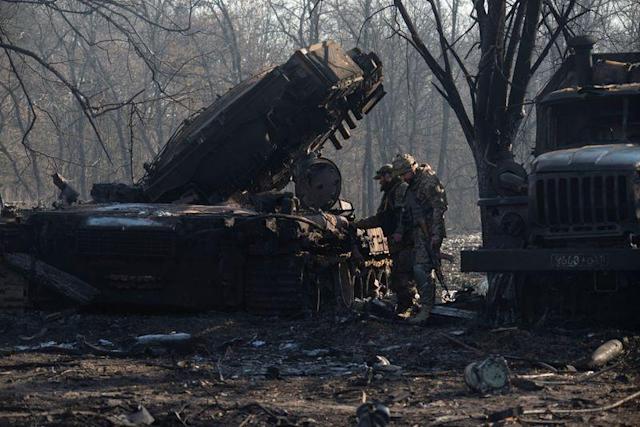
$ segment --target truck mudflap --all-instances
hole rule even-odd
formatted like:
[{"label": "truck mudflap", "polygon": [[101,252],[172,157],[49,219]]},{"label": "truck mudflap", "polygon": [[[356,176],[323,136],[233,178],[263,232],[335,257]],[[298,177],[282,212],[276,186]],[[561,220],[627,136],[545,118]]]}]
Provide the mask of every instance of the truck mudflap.
[{"label": "truck mudflap", "polygon": [[564,272],[581,271],[640,271],[640,249],[582,249],[485,249],[463,250],[461,254],[461,272],[549,272],[560,271]]}]

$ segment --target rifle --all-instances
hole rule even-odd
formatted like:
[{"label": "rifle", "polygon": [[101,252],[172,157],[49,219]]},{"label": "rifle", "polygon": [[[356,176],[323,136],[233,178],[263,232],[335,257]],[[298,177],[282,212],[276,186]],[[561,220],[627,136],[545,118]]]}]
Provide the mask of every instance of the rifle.
[{"label": "rifle", "polygon": [[434,264],[434,269],[437,278],[440,283],[447,293],[449,292],[441,267],[441,258],[451,262],[453,261],[453,256],[446,254],[441,253],[439,250],[436,252],[432,246],[431,239],[431,232],[428,224],[424,221],[420,221],[419,224],[420,228],[426,237],[427,239],[427,243],[426,247],[428,255]]}]

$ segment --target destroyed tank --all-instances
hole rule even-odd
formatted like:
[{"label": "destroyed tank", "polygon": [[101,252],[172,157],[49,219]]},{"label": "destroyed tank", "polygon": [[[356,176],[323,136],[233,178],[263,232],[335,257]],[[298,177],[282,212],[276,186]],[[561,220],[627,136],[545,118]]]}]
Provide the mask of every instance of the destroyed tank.
[{"label": "destroyed tank", "polygon": [[[243,309],[258,313],[293,313],[317,311],[322,305],[350,305],[362,277],[374,276],[376,281],[389,274],[386,241],[380,229],[359,233],[348,223],[354,213],[350,203],[340,199],[341,175],[335,164],[320,155],[327,140],[339,149],[357,123],[384,95],[381,62],[375,54],[354,49],[347,52],[331,40],[298,51],[285,63],[242,82],[182,124],[153,161],[145,165],[146,175],[136,184],[98,183],[90,191],[94,202],[57,209],[25,212],[0,226],[0,250],[8,264],[27,273],[30,279],[30,301],[60,305],[60,292],[75,303],[112,307],[130,306],[199,309]],[[74,194],[63,179],[57,179],[63,195]],[[296,193],[282,191],[293,180]]]},{"label": "destroyed tank", "polygon": [[579,35],[569,42],[573,53],[562,65],[536,99],[537,134],[533,160],[524,193],[480,200],[480,207],[488,211],[484,245],[481,249],[464,251],[461,257],[462,271],[490,272],[490,313],[518,309],[524,320],[535,321],[551,310],[594,319],[636,318],[635,308],[640,298],[640,53],[592,53],[593,39]]}]

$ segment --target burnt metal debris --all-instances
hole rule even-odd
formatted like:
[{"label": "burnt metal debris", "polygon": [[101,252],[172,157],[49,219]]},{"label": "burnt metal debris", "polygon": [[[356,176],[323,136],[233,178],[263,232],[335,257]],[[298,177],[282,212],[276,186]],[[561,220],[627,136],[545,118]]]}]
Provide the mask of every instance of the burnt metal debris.
[{"label": "burnt metal debris", "polygon": [[510,321],[515,306],[524,320],[534,321],[551,308],[591,317],[625,314],[620,308],[640,298],[640,215],[640,92],[640,53],[592,53],[593,41],[587,37],[579,36],[570,41],[573,53],[553,76],[536,100],[537,134],[530,174],[512,165],[498,169],[495,181],[503,190],[500,197],[480,200],[479,205],[487,212],[483,247],[477,250],[462,251],[461,270],[489,272],[491,284],[489,297],[491,313],[499,321]]},{"label": "burnt metal debris", "polygon": [[[96,183],[91,192],[93,203],[72,205],[75,194],[62,177],[56,176],[56,184],[63,192],[58,209],[24,211],[0,221],[0,253],[21,261],[22,269],[37,280],[30,280],[29,300],[41,306],[60,306],[61,284],[42,279],[43,272],[53,271],[76,278],[75,287],[62,287],[68,294],[85,290],[76,300],[101,306],[176,307],[190,309],[243,309],[264,314],[313,312],[325,305],[350,305],[356,292],[365,293],[367,280],[382,280],[388,276],[389,264],[386,242],[379,229],[361,235],[348,223],[354,212],[349,202],[340,199],[341,175],[335,164],[321,157],[321,149],[328,140],[338,149],[359,121],[384,95],[381,63],[376,54],[344,49],[330,41],[300,49],[284,64],[242,82],[182,124],[155,159],[145,166],[146,174],[135,186],[118,183]],[[280,192],[293,179],[297,193]]]},{"label": "burnt metal debris", "polygon": [[482,394],[495,393],[500,393],[509,389],[510,385],[510,375],[507,363],[503,357],[497,356],[491,356],[480,362],[474,362],[466,366],[464,373],[464,381],[471,390]]}]

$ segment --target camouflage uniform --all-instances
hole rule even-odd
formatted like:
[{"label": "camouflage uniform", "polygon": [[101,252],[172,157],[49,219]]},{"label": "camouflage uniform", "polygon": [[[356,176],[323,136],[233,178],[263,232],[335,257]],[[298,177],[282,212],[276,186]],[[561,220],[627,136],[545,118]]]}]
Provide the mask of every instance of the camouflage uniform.
[{"label": "camouflage uniform", "polygon": [[[411,233],[405,232],[402,221],[404,202],[408,184],[397,177],[385,187],[382,187],[383,195],[382,199],[375,215],[357,221],[353,224],[358,228],[365,229],[377,227],[381,227],[388,240],[389,248],[392,260],[391,280],[390,289],[398,296],[398,311],[406,311],[413,303],[413,298],[416,292],[410,282],[413,270],[413,259]],[[392,165],[385,165],[376,173],[376,179],[380,178],[383,173],[392,173]],[[395,242],[392,237],[395,233],[403,236],[402,242]]]},{"label": "camouflage uniform", "polygon": [[[444,214],[448,206],[445,190],[440,181],[427,163],[416,168],[414,177],[410,183],[407,191],[406,204],[414,237],[415,264],[430,264],[434,263],[430,258],[425,244],[431,245],[431,237],[437,237],[440,243],[446,236]],[[425,236],[419,222],[427,223],[432,236]],[[432,248],[437,252],[441,248]]]},{"label": "camouflage uniform", "polygon": [[[414,246],[413,272],[421,297],[421,301],[426,313],[420,313],[425,321],[435,300],[435,283],[433,277],[435,262],[429,255],[429,247],[436,255],[439,251],[439,245],[446,236],[444,220],[444,214],[447,209],[447,202],[445,190],[440,181],[428,164],[418,166],[412,156],[407,155],[397,157],[393,165],[395,175],[402,175],[412,172],[405,200],[405,213],[403,221],[406,227],[412,230]],[[426,236],[422,224],[426,225],[432,235]],[[438,246],[432,248],[432,240],[435,236]]]}]

